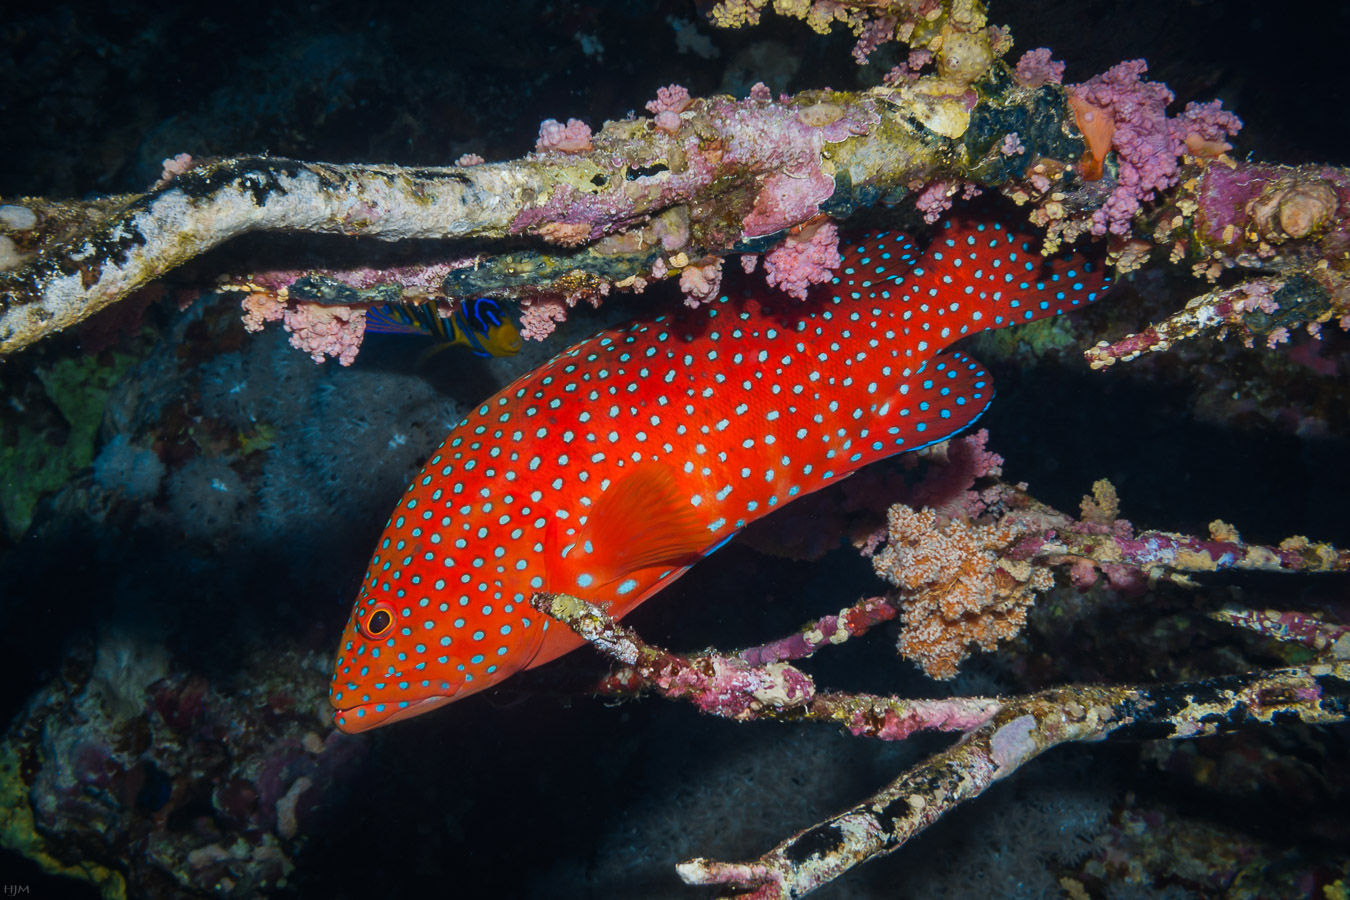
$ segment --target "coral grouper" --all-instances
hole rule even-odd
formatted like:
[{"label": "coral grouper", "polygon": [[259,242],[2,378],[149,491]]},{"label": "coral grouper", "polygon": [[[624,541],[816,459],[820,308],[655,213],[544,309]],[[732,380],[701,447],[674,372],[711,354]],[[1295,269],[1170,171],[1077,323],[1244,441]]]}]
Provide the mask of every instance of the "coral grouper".
[{"label": "coral grouper", "polygon": [[1101,267],[1076,256],[1045,260],[1027,238],[1000,224],[957,219],[947,222],[922,256],[904,234],[871,234],[846,245],[838,276],[799,302],[757,287],[740,296],[598,333],[491,397],[456,427],[430,457],[394,511],[372,558],[343,637],[330,695],[338,728],[355,732],[417,715],[563,655],[583,643],[573,632],[530,607],[534,591],[568,591],[607,607],[621,617],[724,543],[746,524],[873,461],[942,440],[971,424],[989,404],[993,387],[977,362],[946,348],[964,335],[1064,312],[1096,298],[1107,282]]}]

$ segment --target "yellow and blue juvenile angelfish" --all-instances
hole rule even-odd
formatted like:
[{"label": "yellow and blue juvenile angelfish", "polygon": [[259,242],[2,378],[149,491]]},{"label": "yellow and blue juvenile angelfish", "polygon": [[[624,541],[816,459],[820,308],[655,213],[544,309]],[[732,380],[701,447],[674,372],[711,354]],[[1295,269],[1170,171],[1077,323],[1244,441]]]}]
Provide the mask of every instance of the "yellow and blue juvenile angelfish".
[{"label": "yellow and blue juvenile angelfish", "polygon": [[436,339],[436,344],[424,358],[456,344],[466,346],[478,357],[498,357],[514,355],[521,348],[521,337],[516,327],[496,301],[490,298],[477,298],[458,304],[450,316],[441,316],[435,303],[411,305],[405,304],[389,304],[368,308],[366,316],[365,332],[371,333],[424,335]]},{"label": "yellow and blue juvenile angelfish", "polygon": [[330,697],[338,729],[357,732],[424,713],[561,655],[585,643],[575,632],[533,610],[529,599],[536,591],[572,591],[622,617],[756,519],[880,459],[940,441],[969,426],[991,401],[993,384],[978,363],[949,346],[968,334],[1061,314],[1095,300],[1108,282],[1100,266],[1078,255],[1041,256],[1037,240],[993,221],[954,217],[922,252],[903,234],[870,234],[848,242],[837,277],[797,302],[756,283],[693,309],[651,316],[586,339],[475,407],[432,454],[396,508],[369,564],[339,648]]}]

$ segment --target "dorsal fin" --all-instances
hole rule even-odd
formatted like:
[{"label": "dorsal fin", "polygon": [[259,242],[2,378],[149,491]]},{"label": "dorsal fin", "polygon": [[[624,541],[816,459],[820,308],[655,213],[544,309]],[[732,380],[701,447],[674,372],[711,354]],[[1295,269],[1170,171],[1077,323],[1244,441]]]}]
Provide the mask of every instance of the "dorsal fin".
[{"label": "dorsal fin", "polygon": [[676,569],[691,565],[710,544],[712,536],[687,496],[681,493],[671,469],[655,461],[645,461],[631,467],[597,499],[570,553],[581,554],[584,569],[598,588],[640,570],[658,567]]},{"label": "dorsal fin", "polygon": [[842,261],[833,278],[833,291],[847,298],[853,294],[870,295],[879,289],[883,282],[889,282],[906,275],[919,258],[917,243],[904,231],[885,232],[869,232],[859,235],[841,236],[839,250]]}]

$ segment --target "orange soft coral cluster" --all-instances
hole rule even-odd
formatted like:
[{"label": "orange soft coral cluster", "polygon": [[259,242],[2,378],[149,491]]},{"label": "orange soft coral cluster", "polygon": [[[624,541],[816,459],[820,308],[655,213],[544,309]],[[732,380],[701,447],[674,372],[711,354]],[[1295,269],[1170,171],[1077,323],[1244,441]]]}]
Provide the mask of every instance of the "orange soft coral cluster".
[{"label": "orange soft coral cluster", "polygon": [[1037,593],[1053,585],[1052,573],[1028,562],[1004,559],[999,555],[1021,537],[1025,529],[1008,521],[985,526],[955,519],[942,522],[932,509],[916,510],[898,503],[888,513],[889,545],[872,559],[877,572],[902,590],[904,624],[898,646],[902,656],[917,662],[932,679],[950,679],[975,645],[987,650],[1016,635],[1025,624],[1027,612]]}]

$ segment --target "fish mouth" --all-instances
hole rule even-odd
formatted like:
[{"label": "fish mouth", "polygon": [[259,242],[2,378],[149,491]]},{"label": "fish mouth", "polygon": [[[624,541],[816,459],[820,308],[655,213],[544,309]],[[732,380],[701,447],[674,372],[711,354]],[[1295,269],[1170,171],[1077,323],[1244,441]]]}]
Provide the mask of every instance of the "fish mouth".
[{"label": "fish mouth", "polygon": [[335,709],[333,716],[334,726],[344,733],[355,734],[425,713],[455,700],[455,694],[451,694],[435,695],[408,701],[364,703]]}]

